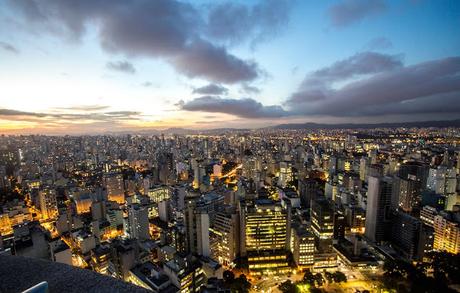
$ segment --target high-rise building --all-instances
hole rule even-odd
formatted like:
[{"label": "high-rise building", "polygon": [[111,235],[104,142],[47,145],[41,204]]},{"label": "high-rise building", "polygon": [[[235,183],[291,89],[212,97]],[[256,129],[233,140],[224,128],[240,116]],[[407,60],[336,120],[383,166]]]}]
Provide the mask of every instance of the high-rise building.
[{"label": "high-rise building", "polygon": [[422,208],[420,212],[420,220],[426,225],[430,227],[434,227],[434,219],[438,214],[436,208],[427,205]]},{"label": "high-rise building", "polygon": [[125,281],[129,281],[130,271],[135,265],[136,259],[138,254],[137,247],[133,242],[133,240],[117,240],[111,243],[112,252],[108,264],[107,273],[113,277],[121,279]]},{"label": "high-rise building", "polygon": [[420,182],[419,188],[423,188],[425,186],[426,186],[428,174],[429,172],[429,167],[427,164],[415,161],[410,161],[400,165],[398,173],[398,177],[402,178],[403,179],[410,179]]},{"label": "high-rise building", "polygon": [[253,274],[271,274],[281,272],[286,272],[290,270],[288,266],[286,246],[287,236],[287,217],[286,213],[282,208],[279,202],[267,199],[258,199],[250,202],[242,202],[240,209],[242,222],[241,231],[242,254],[248,257],[249,269]]},{"label": "high-rise building", "polygon": [[137,265],[129,271],[129,277],[128,281],[136,285],[147,289],[155,293],[164,292],[173,292],[177,291],[177,288],[171,284],[170,278],[159,270],[161,270],[158,266],[153,264],[153,263],[149,261],[144,263]]},{"label": "high-rise building", "polygon": [[40,208],[43,219],[47,219],[54,218],[58,216],[58,212],[56,194],[56,190],[47,188],[39,191],[39,196]]},{"label": "high-rise building", "polygon": [[128,217],[127,228],[128,234],[131,239],[145,240],[150,239],[149,230],[148,208],[141,206],[137,204],[133,204],[128,207]]},{"label": "high-rise building", "polygon": [[450,213],[442,213],[434,217],[434,241],[433,250],[446,251],[450,253],[456,254],[460,253],[460,225],[458,217],[456,218],[454,214]]},{"label": "high-rise building", "polygon": [[188,292],[192,293],[196,292],[200,292],[201,287],[206,284],[206,277],[203,271],[202,265],[196,260],[194,260],[192,256],[188,255],[177,254],[174,259],[167,262],[165,264],[163,267],[165,273],[169,278],[172,284],[178,288],[180,292]]},{"label": "high-rise building", "polygon": [[104,245],[100,245],[93,249],[91,251],[90,265],[93,270],[101,274],[108,274],[108,272],[109,262],[112,254],[112,250],[108,244]]},{"label": "high-rise building", "polygon": [[360,159],[359,172],[359,176],[361,181],[365,181],[367,177],[367,171],[369,163],[369,161],[367,157],[363,157]]},{"label": "high-rise building", "polygon": [[172,191],[171,190],[168,186],[164,185],[162,186],[154,186],[156,187],[150,189],[147,191],[147,195],[150,199],[152,202],[157,203],[167,200],[171,198]]},{"label": "high-rise building", "polygon": [[105,186],[108,200],[113,201],[114,201],[120,204],[124,204],[125,202],[125,192],[123,176],[120,174],[110,174],[106,176],[105,177]]},{"label": "high-rise building", "polygon": [[399,210],[395,212],[392,221],[392,226],[391,241],[395,249],[405,258],[409,260],[416,260],[420,259],[422,255],[421,251],[419,251],[420,247],[421,235],[422,223],[419,219],[415,218],[404,212]]},{"label": "high-rise building", "polygon": [[393,184],[391,177],[374,177],[370,176],[368,182],[367,204],[366,211],[366,215],[365,236],[370,240],[378,243],[387,239],[391,231],[391,214],[390,210]]},{"label": "high-rise building", "polygon": [[209,213],[205,206],[198,206],[198,202],[200,199],[200,197],[188,197],[186,200],[185,221],[186,225],[187,241],[187,251],[191,253],[206,256],[210,256],[210,240],[209,236],[210,222],[210,218]]},{"label": "high-rise building", "polygon": [[320,197],[312,201],[312,205],[310,213],[311,215],[311,228],[313,233],[315,237],[315,244],[316,248],[319,253],[332,253],[332,246],[334,230],[334,212],[333,207],[330,201],[323,197]]},{"label": "high-rise building", "polygon": [[310,267],[314,264],[315,248],[315,238],[313,234],[307,230],[307,227],[301,225],[294,228],[292,232],[291,251],[293,255],[294,260],[296,264],[299,268],[305,268]]},{"label": "high-rise building", "polygon": [[239,215],[234,209],[230,207],[215,214],[214,222],[210,230],[211,253],[212,257],[225,267],[233,267],[235,259],[239,253],[239,218],[238,220]]},{"label": "high-rise building", "polygon": [[395,209],[399,208],[404,211],[410,213],[415,209],[419,208],[421,200],[420,187],[420,182],[412,178],[405,179],[401,178],[395,178],[394,181],[392,201],[392,208]]},{"label": "high-rise building", "polygon": [[315,199],[320,191],[320,184],[318,180],[316,179],[310,178],[306,178],[308,179],[302,179],[298,181],[298,189],[301,202],[304,207],[308,208],[311,204],[311,200]]},{"label": "high-rise building", "polygon": [[59,239],[60,240],[54,241],[49,243],[50,246],[51,258],[54,262],[64,263],[68,265],[72,265],[72,255],[71,251],[69,247],[66,243]]},{"label": "high-rise building", "polygon": [[280,169],[279,176],[278,185],[282,187],[286,187],[288,183],[292,181],[293,177],[292,170],[290,162],[280,162]]},{"label": "high-rise building", "polygon": [[434,191],[434,192],[448,196],[455,195],[457,184],[456,172],[455,168],[451,168],[446,166],[441,165],[436,168],[430,168],[426,185],[427,189]]}]

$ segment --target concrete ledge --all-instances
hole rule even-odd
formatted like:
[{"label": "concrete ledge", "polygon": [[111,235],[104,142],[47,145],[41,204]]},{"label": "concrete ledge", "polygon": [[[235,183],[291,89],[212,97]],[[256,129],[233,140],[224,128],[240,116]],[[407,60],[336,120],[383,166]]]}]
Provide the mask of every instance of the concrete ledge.
[{"label": "concrete ledge", "polygon": [[49,293],[74,292],[130,292],[141,293],[152,292],[143,288],[106,276],[101,275],[92,271],[73,267],[68,265],[39,259],[14,256],[0,256],[0,292],[5,293],[9,292],[14,293],[23,291],[43,281],[47,281],[49,286]]}]

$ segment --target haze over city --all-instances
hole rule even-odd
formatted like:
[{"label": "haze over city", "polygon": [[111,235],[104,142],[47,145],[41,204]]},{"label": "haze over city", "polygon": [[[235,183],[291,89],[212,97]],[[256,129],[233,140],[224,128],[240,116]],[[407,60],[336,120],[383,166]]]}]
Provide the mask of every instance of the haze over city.
[{"label": "haze over city", "polygon": [[372,123],[459,119],[460,115],[460,39],[457,34],[460,23],[460,3],[456,1],[356,1],[148,1],[38,1],[8,0],[0,2],[0,132],[11,134],[75,134],[162,129],[174,127],[193,129],[228,128],[255,128],[286,123],[314,122],[325,123]]}]

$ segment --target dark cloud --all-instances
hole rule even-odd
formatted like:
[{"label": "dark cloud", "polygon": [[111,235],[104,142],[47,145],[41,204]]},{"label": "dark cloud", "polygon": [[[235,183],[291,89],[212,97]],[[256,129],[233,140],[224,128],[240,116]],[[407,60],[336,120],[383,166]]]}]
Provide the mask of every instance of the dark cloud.
[{"label": "dark cloud", "polygon": [[241,87],[241,92],[248,94],[258,94],[262,91],[260,89],[254,86],[249,85],[247,84],[243,84]]},{"label": "dark cloud", "polygon": [[[152,1],[136,0],[132,1],[116,0],[111,1],[95,0],[63,1],[59,0],[10,0],[11,6],[23,12],[27,20],[49,32],[59,32],[64,36],[71,36],[75,39],[79,39],[86,31],[86,26],[90,24],[97,27],[102,48],[110,52],[123,54],[127,56],[144,56],[163,59],[168,62],[179,72],[191,78],[197,77],[220,83],[234,83],[255,80],[260,74],[257,66],[254,62],[241,59],[228,52],[226,48],[215,44],[208,40],[213,38],[210,34],[209,26],[205,18],[192,4],[175,0],[160,0]],[[281,23],[285,17],[285,12],[279,8],[281,1],[270,1],[270,5],[262,1],[260,5],[255,5],[251,10],[251,15],[255,17],[260,15],[259,24],[253,26],[259,28],[248,33],[253,35],[260,34],[264,26],[269,24],[273,30],[272,23]],[[212,11],[218,10],[218,6],[213,6]],[[219,28],[224,31],[224,23]],[[272,4],[276,9],[270,8]]]},{"label": "dark cloud", "polygon": [[11,53],[18,54],[19,54],[20,51],[14,46],[11,44],[5,42],[1,42],[0,40],[0,48]]},{"label": "dark cloud", "polygon": [[[76,113],[67,113],[63,112],[59,113],[49,113],[33,112],[21,111],[10,109],[0,109],[0,117],[5,117],[8,119],[13,119],[19,121],[26,121],[49,122],[49,118],[54,121],[58,120],[62,120],[72,122],[82,120],[89,120],[103,122],[114,122],[118,121],[127,120],[137,119],[143,113],[135,111],[118,111],[102,112]],[[75,109],[73,108],[61,108],[64,109]]]},{"label": "dark cloud", "polygon": [[289,20],[289,13],[292,7],[293,1],[279,0],[264,0],[252,6],[248,6],[233,2],[228,2],[211,6],[208,16],[208,24],[207,28],[210,37],[219,40],[232,43],[238,43],[254,37],[254,41],[261,40],[275,34],[287,24]]},{"label": "dark cloud", "polygon": [[141,84],[142,86],[146,87],[150,87],[154,84],[151,82],[145,82]]},{"label": "dark cloud", "polygon": [[402,66],[401,56],[397,55],[390,55],[372,52],[360,52],[346,59],[336,62],[330,66],[317,70],[307,75],[301,85],[299,92],[291,96],[290,100],[291,102],[302,101],[319,101],[324,99],[331,93],[333,85],[338,82],[342,82],[361,76],[392,70]]},{"label": "dark cloud", "polygon": [[460,57],[452,57],[408,66],[395,66],[366,78],[351,82],[337,89],[329,87],[324,90],[313,90],[304,85],[286,101],[285,105],[293,114],[300,115],[363,116],[371,115],[431,113],[460,113]]},{"label": "dark cloud", "polygon": [[140,115],[141,113],[142,112],[134,111],[112,111],[110,112],[106,112],[103,114],[110,116],[125,116]]},{"label": "dark cloud", "polygon": [[202,87],[196,88],[193,89],[192,93],[196,94],[209,95],[224,95],[228,93],[228,89],[227,88],[217,84],[209,84],[207,85]]},{"label": "dark cloud", "polygon": [[171,59],[172,64],[185,75],[189,77],[201,77],[216,82],[231,84],[237,83],[242,81],[253,80],[259,76],[259,70],[257,64],[251,61],[244,61],[228,53],[224,47],[219,47],[205,41],[200,40],[190,44],[187,50]]},{"label": "dark cloud", "polygon": [[276,105],[270,106],[265,106],[261,103],[249,98],[238,99],[224,98],[216,96],[203,96],[187,102],[182,102],[178,104],[182,110],[191,111],[196,111],[220,113],[224,113],[246,118],[273,118],[285,116],[289,114],[281,107]]},{"label": "dark cloud", "polygon": [[366,50],[372,50],[370,51],[377,50],[383,50],[388,49],[393,47],[393,46],[392,42],[388,39],[384,37],[378,37],[369,41],[367,45],[365,47]]},{"label": "dark cloud", "polygon": [[328,11],[329,16],[333,25],[337,27],[343,27],[359,21],[369,16],[378,14],[382,12],[386,9],[386,3],[382,0],[344,0],[330,7]]},{"label": "dark cloud", "polygon": [[48,115],[42,113],[38,113],[22,111],[15,110],[9,109],[1,109],[0,107],[0,116],[27,116],[40,117],[44,117]]},{"label": "dark cloud", "polygon": [[136,70],[132,64],[127,61],[118,61],[114,62],[108,62],[106,65],[107,68],[111,70],[117,71],[130,74],[134,74],[136,71]]},{"label": "dark cloud", "polygon": [[176,104],[181,110],[229,114],[245,118],[274,118],[294,116],[299,117],[305,116],[360,117],[371,117],[387,115],[423,115],[430,117],[441,114],[451,115],[460,115],[460,57],[453,57],[425,62],[408,66],[404,66],[399,56],[365,52],[360,53],[308,74],[298,90],[285,101],[284,108],[278,105],[266,106],[256,100],[248,98],[239,99],[225,98],[217,96],[205,96],[185,102],[181,101]]}]

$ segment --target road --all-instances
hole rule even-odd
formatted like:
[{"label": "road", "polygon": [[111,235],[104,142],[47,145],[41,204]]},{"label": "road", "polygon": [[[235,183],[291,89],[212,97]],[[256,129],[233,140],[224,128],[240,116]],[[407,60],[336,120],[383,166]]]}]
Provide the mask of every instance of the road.
[{"label": "road", "polygon": [[[347,282],[338,284],[337,283],[325,284],[321,287],[328,292],[354,292],[368,290],[371,292],[375,292],[378,285],[378,281],[376,281],[382,273],[380,270],[361,270],[348,268],[342,264],[339,264],[338,270],[344,273],[347,277]],[[282,283],[289,279],[294,283],[302,279],[304,274],[302,273],[298,273],[296,274],[292,274],[289,278],[287,275],[281,276],[266,276],[252,282],[253,286],[250,292],[258,292],[273,293],[282,292],[276,287]]]}]

